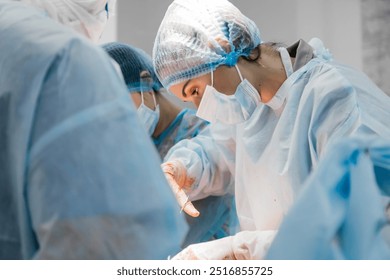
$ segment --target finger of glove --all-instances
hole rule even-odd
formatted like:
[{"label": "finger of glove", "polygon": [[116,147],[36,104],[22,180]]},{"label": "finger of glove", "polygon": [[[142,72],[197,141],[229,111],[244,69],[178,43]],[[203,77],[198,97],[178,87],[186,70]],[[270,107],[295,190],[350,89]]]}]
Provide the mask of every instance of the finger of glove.
[{"label": "finger of glove", "polygon": [[175,195],[177,201],[183,211],[192,217],[197,217],[201,214],[199,212],[188,199],[188,197],[186,193],[179,186],[176,182],[174,178],[169,174],[165,174],[170,186],[172,190]]},{"label": "finger of glove", "polygon": [[194,253],[191,248],[186,248],[173,257],[172,260],[199,260],[199,259]]}]

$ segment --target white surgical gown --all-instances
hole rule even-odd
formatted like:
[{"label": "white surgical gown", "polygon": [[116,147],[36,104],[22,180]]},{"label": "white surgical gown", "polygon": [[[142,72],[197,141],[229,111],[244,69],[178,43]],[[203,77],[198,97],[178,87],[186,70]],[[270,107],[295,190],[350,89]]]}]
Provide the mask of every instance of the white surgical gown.
[{"label": "white surgical gown", "polygon": [[[362,73],[332,60],[330,54],[318,39],[310,41],[314,49],[314,57],[293,73],[282,85],[270,103],[259,105],[249,120],[234,127],[230,127],[219,124],[212,125],[212,136],[196,139],[190,143],[185,143],[169,154],[167,160],[180,159],[187,168],[188,176],[197,178],[192,195],[201,197],[208,193],[216,194],[223,193],[223,189],[230,176],[235,177],[235,190],[236,204],[241,230],[250,231],[259,231],[276,230],[294,201],[310,172],[314,169],[329,143],[341,137],[351,135],[359,135],[363,136],[378,135],[390,140],[390,98]],[[301,40],[298,49],[307,43]],[[251,256],[255,258],[265,256]]]},{"label": "white surgical gown", "polygon": [[0,1],[0,221],[0,259],[164,259],[178,251],[187,229],[184,219],[179,213],[175,200],[160,169],[160,161],[151,141],[137,121],[136,110],[128,98],[127,91],[104,52],[68,28],[62,26],[43,15],[40,11],[13,1]]}]

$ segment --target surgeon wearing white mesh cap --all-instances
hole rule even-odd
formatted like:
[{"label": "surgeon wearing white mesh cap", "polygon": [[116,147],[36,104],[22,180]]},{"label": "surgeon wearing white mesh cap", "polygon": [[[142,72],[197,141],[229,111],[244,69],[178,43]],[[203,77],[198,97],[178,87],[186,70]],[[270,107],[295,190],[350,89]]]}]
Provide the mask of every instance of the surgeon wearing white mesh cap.
[{"label": "surgeon wearing white mesh cap", "polygon": [[109,18],[113,13],[116,0],[13,0],[18,1],[34,6],[43,10],[49,17],[58,22],[71,28],[87,37],[97,44],[103,32]]},{"label": "surgeon wearing white mesh cap", "polygon": [[[264,258],[281,222],[298,195],[304,182],[326,151],[329,144],[340,138],[348,136],[378,136],[390,139],[390,129],[387,123],[390,116],[390,99],[362,73],[334,61],[330,53],[317,37],[307,42],[300,40],[288,48],[272,43],[264,43],[255,24],[227,0],[175,0],[169,7],[157,33],[153,51],[153,59],[156,72],[164,87],[184,101],[191,101],[198,107],[197,115],[211,123],[211,137],[195,138],[178,146],[168,154],[162,167],[174,191],[179,189],[183,197],[189,196],[194,200],[210,195],[222,193],[230,181],[234,180],[236,204],[241,230],[237,235],[214,241],[192,245],[181,252],[175,259],[259,259]],[[197,215],[191,204],[182,205],[189,215]],[[182,186],[187,181],[194,182],[191,186]]]}]

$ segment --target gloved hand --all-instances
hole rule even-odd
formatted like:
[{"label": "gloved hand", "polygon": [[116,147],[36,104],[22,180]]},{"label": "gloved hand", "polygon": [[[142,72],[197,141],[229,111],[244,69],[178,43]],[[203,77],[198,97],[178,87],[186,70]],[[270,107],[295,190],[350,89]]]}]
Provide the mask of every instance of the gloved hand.
[{"label": "gloved hand", "polygon": [[211,241],[201,243],[193,244],[189,246],[172,258],[172,260],[234,260],[236,259],[234,255],[232,246],[233,242],[232,243],[233,236],[227,237]]},{"label": "gloved hand", "polygon": [[186,169],[183,164],[179,161],[171,160],[173,161],[166,162],[161,165],[162,169],[169,184],[182,210],[189,215],[193,217],[198,217],[200,213],[193,205],[189,200],[188,196],[184,190],[186,189],[190,189],[195,179],[187,177],[187,173]]},{"label": "gloved hand", "polygon": [[195,244],[189,246],[172,258],[172,260],[239,260],[264,259],[264,258],[277,232],[274,229],[269,231],[244,231],[240,232],[234,236],[227,237],[212,241]]}]

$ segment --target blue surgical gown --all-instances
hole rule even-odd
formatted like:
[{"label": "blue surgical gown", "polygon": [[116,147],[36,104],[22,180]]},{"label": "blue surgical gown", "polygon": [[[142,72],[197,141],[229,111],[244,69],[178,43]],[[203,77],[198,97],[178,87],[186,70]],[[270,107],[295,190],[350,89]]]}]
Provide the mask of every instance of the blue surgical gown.
[{"label": "blue surgical gown", "polygon": [[85,39],[48,18],[40,11],[13,1],[0,1],[0,195],[0,259],[165,259],[179,250],[187,228],[184,218],[180,215],[174,198],[159,165],[160,161],[151,141],[138,121],[134,105],[129,101],[126,89],[105,53]]},{"label": "blue surgical gown", "polygon": [[272,259],[390,259],[390,243],[386,243],[390,236],[390,222],[385,216],[385,202],[390,195],[390,141],[374,137],[358,138],[346,137],[338,141],[330,148],[319,162],[318,167],[309,177],[295,203],[284,220],[274,241],[271,246],[267,258]]},{"label": "blue surgical gown", "polygon": [[160,155],[161,159],[163,159],[171,148],[180,141],[186,139],[190,139],[196,136],[203,130],[207,127],[208,124],[209,123],[201,119],[196,116],[196,111],[188,108],[183,108],[180,112],[176,117],[164,131],[157,137],[153,137],[153,141]]},{"label": "blue surgical gown", "polygon": [[309,45],[312,50],[309,60],[300,67],[283,83],[270,102],[260,104],[248,120],[235,126],[228,126],[218,123],[210,125],[211,137],[195,138],[195,141],[183,143],[170,152],[168,160],[176,159],[184,163],[189,176],[196,178],[191,194],[194,197],[202,197],[207,194],[221,193],[228,182],[234,179],[235,202],[241,230],[252,231],[268,231],[277,229],[301,190],[306,179],[315,168],[330,143],[344,136],[379,136],[390,141],[390,98],[382,91],[363,73],[335,61],[319,39],[313,39],[308,43],[301,41],[298,47],[297,56],[300,48],[305,49],[304,45]]},{"label": "blue surgical gown", "polygon": [[[186,215],[186,219],[189,226],[189,231],[182,245],[184,247],[194,243],[197,243],[225,237],[235,233],[238,221],[236,214],[233,195],[228,194],[221,196],[210,196],[193,202],[194,206],[200,211],[201,215],[196,218]],[[152,139],[161,157],[164,158],[171,148],[182,140],[194,138],[206,128],[208,123],[196,116],[196,111],[186,108],[181,111],[167,128],[157,137]]]}]

